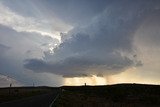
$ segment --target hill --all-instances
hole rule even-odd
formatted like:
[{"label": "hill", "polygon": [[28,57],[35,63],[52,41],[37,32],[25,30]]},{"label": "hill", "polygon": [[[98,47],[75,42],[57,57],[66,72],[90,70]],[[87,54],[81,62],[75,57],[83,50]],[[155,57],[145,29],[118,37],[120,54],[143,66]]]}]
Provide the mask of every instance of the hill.
[{"label": "hill", "polygon": [[61,107],[159,107],[160,103],[160,86],[158,85],[154,85],[136,84],[119,84],[115,85],[97,86],[65,86],[61,87],[62,92],[59,98],[56,102],[56,105],[54,106]]}]

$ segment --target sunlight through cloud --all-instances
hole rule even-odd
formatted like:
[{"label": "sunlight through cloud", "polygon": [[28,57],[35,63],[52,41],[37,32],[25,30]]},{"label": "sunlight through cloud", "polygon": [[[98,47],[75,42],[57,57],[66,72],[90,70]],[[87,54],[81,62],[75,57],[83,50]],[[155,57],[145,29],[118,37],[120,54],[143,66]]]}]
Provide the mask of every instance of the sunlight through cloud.
[{"label": "sunlight through cloud", "polygon": [[88,85],[106,85],[107,83],[105,78],[103,77],[99,77],[95,75],[94,75],[90,77],[80,77],[66,78],[65,79],[64,85],[75,85],[73,86],[80,85],[84,85],[86,83]]}]

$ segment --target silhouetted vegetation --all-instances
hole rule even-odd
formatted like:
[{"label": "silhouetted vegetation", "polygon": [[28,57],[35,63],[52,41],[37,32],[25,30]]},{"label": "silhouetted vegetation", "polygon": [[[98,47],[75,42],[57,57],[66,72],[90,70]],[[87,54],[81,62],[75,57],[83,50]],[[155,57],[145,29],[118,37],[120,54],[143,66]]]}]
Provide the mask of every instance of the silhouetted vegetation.
[{"label": "silhouetted vegetation", "polygon": [[57,90],[57,88],[45,87],[10,87],[8,88],[0,88],[0,103],[13,100],[16,100],[28,97],[39,95],[49,93],[51,93],[54,89]]},{"label": "silhouetted vegetation", "polygon": [[159,107],[160,103],[160,86],[158,85],[151,85],[133,84],[117,84],[117,85],[97,86],[65,86],[61,87],[62,91],[62,93],[56,103],[57,107]]}]

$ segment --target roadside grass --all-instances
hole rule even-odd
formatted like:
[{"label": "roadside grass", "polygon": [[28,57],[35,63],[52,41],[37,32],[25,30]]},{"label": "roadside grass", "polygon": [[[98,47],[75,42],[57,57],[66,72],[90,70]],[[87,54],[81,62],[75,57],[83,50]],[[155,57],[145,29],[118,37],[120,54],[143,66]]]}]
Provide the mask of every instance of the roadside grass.
[{"label": "roadside grass", "polygon": [[160,86],[156,85],[150,85],[132,84],[118,84],[118,85],[98,86],[77,86],[79,87],[67,86],[61,87],[63,91],[62,91],[60,96],[56,101],[54,105],[54,107],[159,107],[160,103]]},{"label": "roadside grass", "polygon": [[0,88],[0,103],[6,102],[14,100],[16,100],[29,97],[39,95],[48,93],[52,92],[53,89],[48,87],[13,87],[9,88]]}]

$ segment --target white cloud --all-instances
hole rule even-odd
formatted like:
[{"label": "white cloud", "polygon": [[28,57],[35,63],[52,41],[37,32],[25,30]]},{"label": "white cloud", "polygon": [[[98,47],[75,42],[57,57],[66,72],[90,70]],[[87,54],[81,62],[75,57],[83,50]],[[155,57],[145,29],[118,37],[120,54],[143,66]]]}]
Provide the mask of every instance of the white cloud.
[{"label": "white cloud", "polygon": [[7,7],[1,3],[0,4],[0,24],[7,26],[17,31],[18,32],[35,32],[45,36],[52,36],[50,37],[55,38],[59,40],[59,41],[61,40],[60,35],[61,32],[68,32],[71,28],[72,30],[72,26],[65,24],[64,22],[57,18],[53,17],[53,20],[42,19],[38,19],[33,17],[25,17],[12,11],[9,7]]}]

